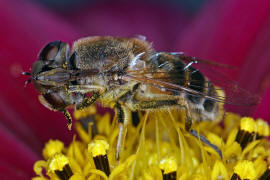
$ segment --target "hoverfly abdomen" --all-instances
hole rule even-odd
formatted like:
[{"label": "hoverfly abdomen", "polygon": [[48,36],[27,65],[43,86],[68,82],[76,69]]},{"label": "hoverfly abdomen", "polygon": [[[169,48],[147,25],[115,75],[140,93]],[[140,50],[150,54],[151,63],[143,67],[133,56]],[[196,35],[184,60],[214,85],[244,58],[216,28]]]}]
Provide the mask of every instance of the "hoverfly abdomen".
[{"label": "hoverfly abdomen", "polygon": [[[206,98],[203,94],[210,96],[216,96],[217,94],[214,85],[209,81],[207,79],[199,70],[190,65],[196,62],[192,61],[188,63],[184,62],[179,56],[168,53],[159,53],[153,61],[153,65],[157,70],[155,71],[167,72],[168,76],[166,80],[178,85],[183,88],[183,90],[177,91],[171,91],[172,95],[181,96],[185,98],[195,121],[204,121],[208,120],[212,121],[217,119],[219,120],[221,119],[216,117],[221,113],[221,109],[218,107],[219,102]],[[160,74],[156,76],[162,76],[160,77],[155,77],[160,79],[165,77],[159,73]],[[186,92],[185,88],[190,90],[190,92]]]}]

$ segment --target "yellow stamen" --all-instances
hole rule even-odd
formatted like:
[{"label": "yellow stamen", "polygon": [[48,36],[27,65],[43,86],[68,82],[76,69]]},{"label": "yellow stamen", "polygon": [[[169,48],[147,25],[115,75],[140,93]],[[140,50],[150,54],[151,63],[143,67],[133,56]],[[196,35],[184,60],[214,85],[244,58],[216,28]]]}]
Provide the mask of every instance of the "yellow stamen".
[{"label": "yellow stamen", "polygon": [[49,159],[48,170],[48,175],[51,176],[49,175],[53,176],[53,174],[55,174],[62,180],[66,180],[70,178],[73,174],[71,169],[69,165],[69,161],[67,157],[65,155],[61,154],[55,154],[54,156]]},{"label": "yellow stamen", "polygon": [[256,123],[255,122],[253,118],[248,117],[245,117],[241,118],[241,120],[240,129],[251,133],[257,131]]},{"label": "yellow stamen", "polygon": [[58,153],[61,153],[63,151],[64,147],[64,146],[63,142],[62,142],[58,140],[49,140],[45,145],[45,146],[42,152],[44,158],[47,159],[48,159],[54,155]]},{"label": "yellow stamen", "polygon": [[261,119],[257,119],[256,123],[258,130],[258,135],[262,137],[266,137],[269,136],[270,132],[269,125],[265,121]]},{"label": "yellow stamen", "polygon": [[177,171],[177,166],[176,159],[174,157],[170,157],[168,158],[162,159],[160,162],[159,166],[161,170],[162,170],[164,174],[167,174],[172,173]]},{"label": "yellow stamen", "polygon": [[244,117],[240,119],[242,120],[241,121],[240,128],[235,139],[241,146],[243,150],[250,142],[251,142],[255,140],[256,135],[258,128],[257,130],[257,125],[253,118],[248,117]]},{"label": "yellow stamen", "polygon": [[110,170],[109,163],[107,155],[107,150],[109,149],[109,145],[106,141],[102,140],[95,140],[94,142],[88,145],[88,152],[92,154],[93,158],[96,168],[103,171],[108,177],[110,174]]},{"label": "yellow stamen", "polygon": [[257,175],[255,169],[253,162],[245,160],[244,161],[240,161],[234,168],[234,173],[238,175],[242,180],[246,179],[251,180],[255,179]]},{"label": "yellow stamen", "polygon": [[88,146],[88,152],[92,154],[93,158],[94,157],[101,155],[106,155],[106,151],[109,149],[109,145],[106,141],[102,140],[94,140],[94,142],[90,143]]}]

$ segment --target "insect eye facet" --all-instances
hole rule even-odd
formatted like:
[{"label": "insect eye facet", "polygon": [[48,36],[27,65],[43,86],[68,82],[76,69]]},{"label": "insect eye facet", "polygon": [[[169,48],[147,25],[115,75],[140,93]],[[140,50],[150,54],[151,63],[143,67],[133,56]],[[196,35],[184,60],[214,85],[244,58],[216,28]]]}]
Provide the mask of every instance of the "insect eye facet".
[{"label": "insect eye facet", "polygon": [[43,48],[39,54],[39,55],[38,59],[41,60],[53,60],[54,58],[57,54],[58,53],[61,42],[62,41],[56,41],[52,42],[48,44]]},{"label": "insect eye facet", "polygon": [[61,66],[67,61],[69,52],[69,45],[60,41],[55,41],[46,45],[41,51],[38,58],[39,61],[43,61],[46,64],[53,67],[59,67]]}]

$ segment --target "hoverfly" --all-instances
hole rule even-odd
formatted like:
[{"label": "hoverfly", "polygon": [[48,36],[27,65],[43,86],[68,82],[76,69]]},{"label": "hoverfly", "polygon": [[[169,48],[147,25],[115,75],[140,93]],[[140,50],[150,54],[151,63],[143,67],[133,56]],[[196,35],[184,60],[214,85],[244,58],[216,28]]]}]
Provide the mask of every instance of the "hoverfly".
[{"label": "hoverfly", "polygon": [[[193,135],[212,147],[222,156],[220,150],[192,128],[192,122],[209,121],[221,121],[223,114],[223,103],[240,104],[249,104],[256,103],[257,99],[252,96],[246,91],[240,88],[235,84],[221,77],[213,70],[208,70],[212,74],[205,75],[201,68],[195,67],[198,65],[207,67],[216,66],[213,63],[179,53],[157,52],[153,49],[150,43],[141,38],[100,37],[96,36],[79,39],[74,43],[71,52],[69,52],[69,44],[59,41],[51,42],[44,47],[39,54],[38,59],[33,65],[31,73],[25,72],[23,73],[32,77],[25,83],[28,83],[32,81],[35,88],[40,94],[39,99],[42,104],[51,110],[63,112],[69,121],[67,126],[71,127],[71,118],[67,110],[68,107],[74,107],[79,110],[89,106],[97,100],[105,106],[112,106],[116,109],[119,126],[119,132],[116,150],[116,156],[118,160],[127,127],[130,122],[132,112],[144,110],[157,110],[169,108],[185,108],[186,112],[185,129]],[[215,77],[216,83],[209,80],[210,76]],[[238,98],[245,96],[244,101]]]}]

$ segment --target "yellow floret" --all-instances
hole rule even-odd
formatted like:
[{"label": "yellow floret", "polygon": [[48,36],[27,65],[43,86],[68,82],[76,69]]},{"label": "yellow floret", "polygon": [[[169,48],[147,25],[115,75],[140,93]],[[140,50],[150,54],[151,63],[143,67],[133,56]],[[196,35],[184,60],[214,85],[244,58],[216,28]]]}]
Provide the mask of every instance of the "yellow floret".
[{"label": "yellow floret", "polygon": [[53,172],[57,170],[60,171],[62,171],[65,165],[69,164],[69,160],[68,159],[65,155],[61,154],[57,154],[52,157],[51,158],[49,161],[48,171],[51,172]]},{"label": "yellow floret", "polygon": [[254,165],[254,163],[250,161],[246,160],[238,162],[236,166],[234,168],[234,173],[235,173],[242,179],[247,179],[252,180],[256,178],[256,173]]},{"label": "yellow floret", "polygon": [[269,125],[265,121],[261,119],[257,119],[256,124],[258,129],[258,133],[260,136],[264,136],[265,137],[269,136],[270,132]]},{"label": "yellow floret", "polygon": [[90,143],[88,146],[88,152],[93,154],[91,155],[94,157],[101,155],[106,155],[106,152],[109,148],[109,144],[104,140],[94,140],[94,142]]},{"label": "yellow floret", "polygon": [[253,118],[247,117],[243,117],[242,119],[241,117],[240,129],[243,130],[244,130],[251,133],[254,132],[258,131],[257,130],[256,124]]},{"label": "yellow floret", "polygon": [[164,171],[164,174],[168,174],[174,172],[176,172],[177,168],[176,158],[172,157],[168,157],[170,158],[166,158],[161,160],[159,165],[160,169]]},{"label": "yellow floret", "polygon": [[49,159],[51,157],[55,154],[57,153],[61,153],[64,148],[64,146],[63,142],[62,142],[58,140],[49,140],[45,145],[45,146],[42,152],[43,156],[45,159]]}]

